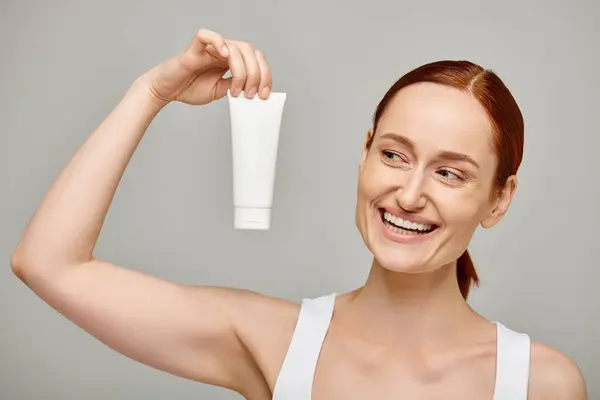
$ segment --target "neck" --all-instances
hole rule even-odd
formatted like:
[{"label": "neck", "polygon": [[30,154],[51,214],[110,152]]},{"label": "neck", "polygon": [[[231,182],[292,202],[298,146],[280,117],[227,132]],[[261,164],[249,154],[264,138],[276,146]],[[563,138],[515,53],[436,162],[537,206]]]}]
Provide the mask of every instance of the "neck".
[{"label": "neck", "polygon": [[357,317],[352,319],[360,323],[352,325],[365,328],[357,328],[370,340],[382,343],[393,344],[400,342],[405,345],[409,343],[413,348],[437,347],[457,344],[463,340],[468,340],[469,333],[474,333],[476,327],[482,327],[485,320],[470,308],[461,294],[456,276],[456,261],[431,272],[415,274],[400,273],[387,270],[374,261],[365,285],[354,292],[347,306],[352,312],[347,314]]}]

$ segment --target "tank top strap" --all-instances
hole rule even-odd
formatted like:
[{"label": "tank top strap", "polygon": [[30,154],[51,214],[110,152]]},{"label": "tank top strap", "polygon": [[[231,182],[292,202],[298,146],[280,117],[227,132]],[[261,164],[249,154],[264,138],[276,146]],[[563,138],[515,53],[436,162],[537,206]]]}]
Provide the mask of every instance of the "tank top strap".
[{"label": "tank top strap", "polygon": [[497,331],[496,381],[493,400],[526,400],[528,395],[528,388],[530,361],[530,352],[531,342],[529,336],[523,333],[516,332],[504,326],[500,323],[496,321]]},{"label": "tank top strap", "polygon": [[333,314],[336,293],[312,299],[303,299],[301,305],[297,323],[286,355],[276,381],[273,392],[273,400],[310,400],[315,372],[322,345],[330,325]]}]

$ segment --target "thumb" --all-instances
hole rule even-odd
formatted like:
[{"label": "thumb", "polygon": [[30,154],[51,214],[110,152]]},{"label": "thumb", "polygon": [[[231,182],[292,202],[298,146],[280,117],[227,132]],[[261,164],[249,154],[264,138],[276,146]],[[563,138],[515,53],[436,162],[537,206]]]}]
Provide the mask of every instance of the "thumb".
[{"label": "thumb", "polygon": [[214,100],[216,100],[220,99],[226,95],[228,90],[231,88],[231,83],[232,79],[233,78],[230,77],[226,78],[222,78],[218,81],[217,82],[214,89]]}]

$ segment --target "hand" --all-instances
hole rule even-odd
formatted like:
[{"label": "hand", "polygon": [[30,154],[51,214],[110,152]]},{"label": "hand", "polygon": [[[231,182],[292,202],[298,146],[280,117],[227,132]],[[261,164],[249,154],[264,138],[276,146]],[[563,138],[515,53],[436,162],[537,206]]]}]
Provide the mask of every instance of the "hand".
[{"label": "hand", "polygon": [[[268,98],[271,86],[271,75],[265,56],[249,43],[224,39],[220,34],[202,28],[197,32],[189,46],[183,52],[155,67],[146,74],[150,92],[161,105],[165,105],[172,101],[178,101],[193,105],[204,105],[224,97],[230,88],[233,96],[238,96],[243,89],[245,97],[252,98],[257,94],[264,99]],[[230,69],[232,77],[228,78],[222,78]]]}]

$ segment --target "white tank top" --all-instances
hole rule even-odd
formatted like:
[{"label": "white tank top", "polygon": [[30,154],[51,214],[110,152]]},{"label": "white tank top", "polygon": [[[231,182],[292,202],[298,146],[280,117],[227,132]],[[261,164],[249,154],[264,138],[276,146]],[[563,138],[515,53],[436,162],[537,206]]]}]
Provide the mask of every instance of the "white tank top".
[{"label": "white tank top", "polygon": [[[285,358],[274,387],[273,400],[310,400],[315,372],[321,348],[332,319],[336,294],[329,295],[312,299],[303,299],[297,323]],[[530,352],[530,339],[528,335],[510,330],[496,321],[497,332],[496,379],[493,400],[527,400]]]}]

